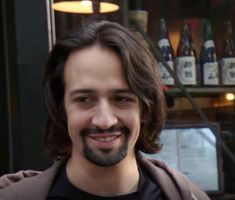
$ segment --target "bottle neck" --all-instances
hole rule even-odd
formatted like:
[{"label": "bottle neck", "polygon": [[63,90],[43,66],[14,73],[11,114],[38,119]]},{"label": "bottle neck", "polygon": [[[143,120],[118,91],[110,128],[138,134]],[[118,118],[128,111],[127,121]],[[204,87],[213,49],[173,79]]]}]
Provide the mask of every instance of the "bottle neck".
[{"label": "bottle neck", "polygon": [[189,24],[185,23],[184,23],[181,33],[181,38],[180,43],[177,50],[177,56],[193,56],[197,57],[196,56],[195,48],[193,42],[190,28]]},{"label": "bottle neck", "polygon": [[214,53],[215,44],[214,43],[212,31],[211,25],[209,21],[205,21],[204,28],[204,39],[203,48],[204,48],[206,52],[204,53],[211,55],[215,54]]},{"label": "bottle neck", "polygon": [[224,55],[222,56],[227,57],[235,57],[235,46],[233,37],[232,33],[232,29],[231,24],[230,22],[227,22],[225,23],[226,27],[226,33],[224,39],[224,48],[223,46],[224,53],[223,53]]},{"label": "bottle neck", "polygon": [[165,20],[163,19],[161,19],[160,22],[160,26],[159,31],[160,29],[159,34],[159,38],[158,36],[159,40],[162,39],[168,39],[168,33]]},{"label": "bottle neck", "polygon": [[204,36],[204,41],[211,40],[213,40],[213,36],[212,32],[211,27],[212,26],[208,25],[205,27]]},{"label": "bottle neck", "polygon": [[181,37],[181,42],[185,43],[183,44],[189,46],[190,46],[192,35],[191,37],[191,33],[190,28],[188,24],[184,24]]}]

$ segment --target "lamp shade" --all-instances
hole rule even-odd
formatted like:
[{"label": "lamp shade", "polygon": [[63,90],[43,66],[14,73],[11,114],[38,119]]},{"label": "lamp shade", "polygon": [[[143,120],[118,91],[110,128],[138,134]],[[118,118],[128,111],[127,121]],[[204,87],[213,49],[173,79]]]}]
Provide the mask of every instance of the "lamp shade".
[{"label": "lamp shade", "polygon": [[[70,13],[74,13],[89,14],[94,13],[93,10],[93,2],[89,0],[84,0],[82,1],[64,1],[53,3],[52,8],[57,11],[65,12]],[[117,4],[105,2],[99,2],[99,13],[104,13],[113,12],[119,9],[119,7]]]}]

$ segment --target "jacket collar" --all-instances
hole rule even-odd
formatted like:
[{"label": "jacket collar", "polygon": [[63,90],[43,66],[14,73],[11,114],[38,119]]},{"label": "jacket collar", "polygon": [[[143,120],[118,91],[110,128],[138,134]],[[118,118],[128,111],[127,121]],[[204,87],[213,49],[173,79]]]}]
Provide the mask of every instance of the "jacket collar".
[{"label": "jacket collar", "polygon": [[[47,197],[57,173],[60,167],[63,163],[65,159],[58,161],[56,161],[54,165],[40,174],[36,176],[24,179],[6,188],[0,192],[3,199],[12,200],[32,200],[30,199],[39,200],[43,200],[47,199]],[[189,187],[190,183],[189,183],[188,179],[178,172],[168,167],[165,163],[158,160],[154,160],[143,158],[138,159],[142,164],[148,170],[152,176],[164,193],[169,200],[182,200],[180,199],[187,200],[192,199],[191,189]]]},{"label": "jacket collar", "polygon": [[159,160],[143,158],[141,159],[140,159],[142,163],[148,170],[159,186],[162,190],[165,195],[166,195],[167,199],[182,200],[187,200],[192,199],[192,195],[191,190],[189,187],[190,183],[187,178],[177,171],[169,167],[163,162]]}]

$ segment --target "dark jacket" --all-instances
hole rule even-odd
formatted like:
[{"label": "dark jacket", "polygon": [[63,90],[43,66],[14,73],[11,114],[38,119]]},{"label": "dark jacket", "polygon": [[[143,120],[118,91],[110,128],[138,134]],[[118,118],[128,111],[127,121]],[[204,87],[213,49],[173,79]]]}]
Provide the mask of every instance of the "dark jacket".
[{"label": "dark jacket", "polygon": [[[62,161],[57,161],[53,166],[46,170],[42,172],[30,171],[21,171],[15,174],[10,174],[0,177],[0,200],[46,200],[54,179],[56,175],[58,170],[62,163]],[[166,196],[170,200],[209,200],[209,198],[206,194],[193,184],[183,175],[179,172],[169,167],[164,163],[158,160],[152,160],[144,158],[139,159],[156,181]]]}]

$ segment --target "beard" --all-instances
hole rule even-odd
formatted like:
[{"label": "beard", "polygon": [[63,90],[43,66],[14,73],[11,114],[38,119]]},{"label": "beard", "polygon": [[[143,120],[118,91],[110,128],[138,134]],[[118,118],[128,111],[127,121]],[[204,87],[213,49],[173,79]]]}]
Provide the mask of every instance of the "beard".
[{"label": "beard", "polygon": [[[107,130],[103,130],[98,128],[86,128],[81,131],[81,135],[83,144],[83,151],[84,157],[92,163],[99,166],[105,167],[109,167],[115,165],[125,158],[127,154],[128,148],[128,143],[130,135],[130,131],[127,127],[121,126],[123,127],[118,127],[114,126]],[[121,132],[124,136],[124,140],[120,147],[119,148],[115,150],[111,149],[103,149],[99,150],[99,152],[88,145],[86,138],[89,134],[94,133],[102,133],[105,132],[110,132],[108,133],[117,132]]]}]

